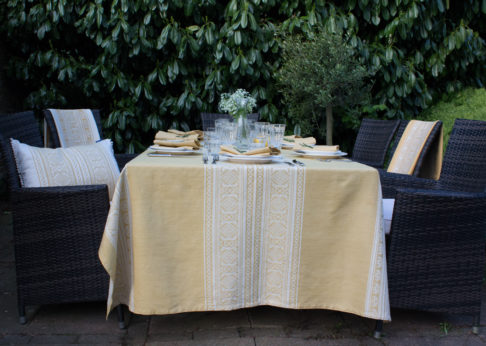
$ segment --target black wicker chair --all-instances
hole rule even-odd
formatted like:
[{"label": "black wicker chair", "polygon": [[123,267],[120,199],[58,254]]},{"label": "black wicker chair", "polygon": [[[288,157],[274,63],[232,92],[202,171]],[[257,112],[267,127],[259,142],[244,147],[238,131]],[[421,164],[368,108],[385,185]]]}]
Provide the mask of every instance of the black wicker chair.
[{"label": "black wicker chair", "polygon": [[[49,110],[44,110],[43,112],[47,125],[50,136],[50,140],[53,147],[56,148],[61,146],[56,127],[52,114]],[[136,157],[136,154],[116,154],[115,157],[120,168],[120,170],[131,160]],[[100,110],[91,110],[93,114],[101,139],[102,137],[102,130],[100,114]]]},{"label": "black wicker chair", "polygon": [[443,160],[441,174],[439,180],[426,179],[414,176],[386,172],[380,169],[380,176],[383,194],[383,198],[394,198],[397,188],[436,189],[469,192],[484,192],[486,184],[486,122],[476,120],[456,119]]},{"label": "black wicker chair", "polygon": [[473,316],[473,332],[478,333],[481,304],[481,290],[485,265],[486,209],[486,194],[437,190],[398,189],[396,197],[387,255],[388,276],[390,300],[391,307],[436,312],[444,312],[454,314],[468,314]]},{"label": "black wicker chair", "polygon": [[[206,129],[215,126],[215,120],[221,118],[231,120],[234,118],[229,114],[215,113],[201,113],[201,118],[203,130],[204,131],[208,130]],[[252,114],[248,114],[248,119],[256,121],[260,120],[259,119],[259,113],[250,113]]]},{"label": "black wicker chair", "polygon": [[[42,147],[43,143],[38,124],[32,111],[0,116],[0,146],[3,164],[7,170],[13,222],[19,317],[22,324],[27,322],[25,311],[26,305],[39,305],[107,300],[109,278],[98,258],[98,252],[109,208],[108,187],[104,185],[70,186],[27,188],[21,187],[9,138],[14,138],[28,145]],[[124,327],[123,312],[119,306],[118,313],[120,327]]]},{"label": "black wicker chair", "polygon": [[381,120],[364,118],[362,121],[355,143],[353,151],[352,160],[377,168],[382,168],[384,165],[386,155],[391,142],[400,122],[399,120]]},{"label": "black wicker chair", "polygon": [[[395,198],[390,234],[388,239],[387,260],[390,301],[391,307],[462,314],[469,314],[473,316],[473,332],[478,333],[481,301],[481,289],[485,263],[486,229],[486,162],[486,122],[480,121],[459,119],[455,122],[444,159],[439,181],[398,174],[380,174],[389,197]],[[381,325],[377,324],[377,330],[381,329]]]}]

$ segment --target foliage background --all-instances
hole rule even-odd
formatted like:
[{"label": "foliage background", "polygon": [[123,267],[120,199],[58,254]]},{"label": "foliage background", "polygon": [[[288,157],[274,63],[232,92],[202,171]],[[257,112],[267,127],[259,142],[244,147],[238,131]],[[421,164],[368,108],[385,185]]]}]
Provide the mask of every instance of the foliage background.
[{"label": "foliage background", "polygon": [[443,122],[444,138],[444,150],[445,150],[455,119],[459,118],[466,119],[470,119],[486,121],[486,88],[479,89],[467,88],[452,94],[444,96],[441,100],[420,114],[419,117],[422,120],[440,120]]},{"label": "foliage background", "polygon": [[[38,110],[49,107],[68,108],[101,108],[104,112],[105,137],[113,137],[118,151],[140,151],[152,140],[154,131],[172,126],[184,129],[200,126],[199,112],[216,111],[220,93],[240,88],[248,89],[256,98],[262,118],[272,121],[285,121],[288,111],[276,90],[274,76],[281,64],[280,51],[276,30],[309,34],[320,23],[330,32],[343,33],[350,44],[357,49],[361,62],[375,72],[371,103],[363,109],[363,115],[387,118],[414,117],[444,93],[459,90],[466,86],[484,87],[486,69],[485,38],[486,0],[346,0],[342,1],[306,0],[232,0],[224,3],[213,0],[77,0],[0,0],[1,33],[8,48],[9,62],[6,68],[14,86],[22,92],[24,108]],[[342,115],[336,123],[336,142],[351,143],[359,120]]]}]

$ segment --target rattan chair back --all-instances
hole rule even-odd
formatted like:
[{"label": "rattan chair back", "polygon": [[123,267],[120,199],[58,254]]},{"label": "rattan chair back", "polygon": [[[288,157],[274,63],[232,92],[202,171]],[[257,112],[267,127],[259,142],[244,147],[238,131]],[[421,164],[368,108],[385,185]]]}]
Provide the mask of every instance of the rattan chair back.
[{"label": "rattan chair back", "polygon": [[483,192],[486,188],[486,121],[460,119],[456,119],[449,139],[444,157],[440,179],[440,188],[448,190],[471,192]]},{"label": "rattan chair back", "polygon": [[[442,125],[443,125],[442,121],[438,121],[434,126],[421,152],[416,165],[414,171],[412,175],[420,177],[422,174],[423,163],[427,161],[428,157],[432,154],[432,149],[435,144],[440,140]],[[392,143],[391,153],[390,157],[392,157],[409,122],[409,120],[401,120],[397,130],[395,138]]]},{"label": "rattan chair back", "polygon": [[[49,131],[51,144],[54,148],[61,147],[60,142],[55,123],[52,114],[49,110],[44,110],[43,112],[47,125],[47,130]],[[101,139],[103,138],[102,133],[102,128],[101,124],[100,111],[95,109],[91,109]]]},{"label": "rattan chair back", "polygon": [[20,188],[20,182],[13,154],[10,143],[10,138],[16,139],[23,143],[33,146],[42,147],[43,143],[41,134],[38,122],[35,117],[33,111],[28,111],[17,113],[0,115],[0,147],[2,158],[2,166],[4,166],[7,172],[9,188]]},{"label": "rattan chair back", "polygon": [[[214,127],[216,119],[222,119],[220,118],[231,120],[234,118],[232,116],[228,114],[218,113],[201,113],[201,118],[203,130],[204,131],[211,127]],[[248,119],[256,121],[260,120],[259,119],[259,113],[250,113],[252,114],[248,114]]]},{"label": "rattan chair back", "polygon": [[355,142],[352,158],[355,161],[379,168],[383,167],[387,151],[400,122],[399,120],[382,120],[365,118],[363,119]]}]

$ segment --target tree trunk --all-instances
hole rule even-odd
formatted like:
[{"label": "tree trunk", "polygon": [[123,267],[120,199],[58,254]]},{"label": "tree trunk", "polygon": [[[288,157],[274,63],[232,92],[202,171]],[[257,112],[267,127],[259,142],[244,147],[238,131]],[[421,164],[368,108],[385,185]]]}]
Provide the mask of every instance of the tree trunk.
[{"label": "tree trunk", "polygon": [[326,108],[326,144],[328,145],[332,145],[333,125],[333,119],[332,110],[332,106],[328,105]]}]

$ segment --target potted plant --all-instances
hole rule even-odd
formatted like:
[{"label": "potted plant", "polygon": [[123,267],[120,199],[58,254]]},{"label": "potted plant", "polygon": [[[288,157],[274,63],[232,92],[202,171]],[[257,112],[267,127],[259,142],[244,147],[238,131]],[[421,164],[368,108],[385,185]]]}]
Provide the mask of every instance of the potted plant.
[{"label": "potted plant", "polygon": [[340,107],[349,112],[356,110],[357,106],[368,101],[370,88],[367,84],[367,78],[370,74],[365,67],[357,58],[354,49],[344,41],[340,35],[328,33],[321,29],[308,38],[298,35],[284,36],[281,43],[282,49],[282,65],[276,76],[278,89],[282,93],[284,102],[289,106],[289,117],[302,127],[302,132],[309,134],[316,129],[326,134],[326,144],[332,145],[333,115],[333,107]]}]

